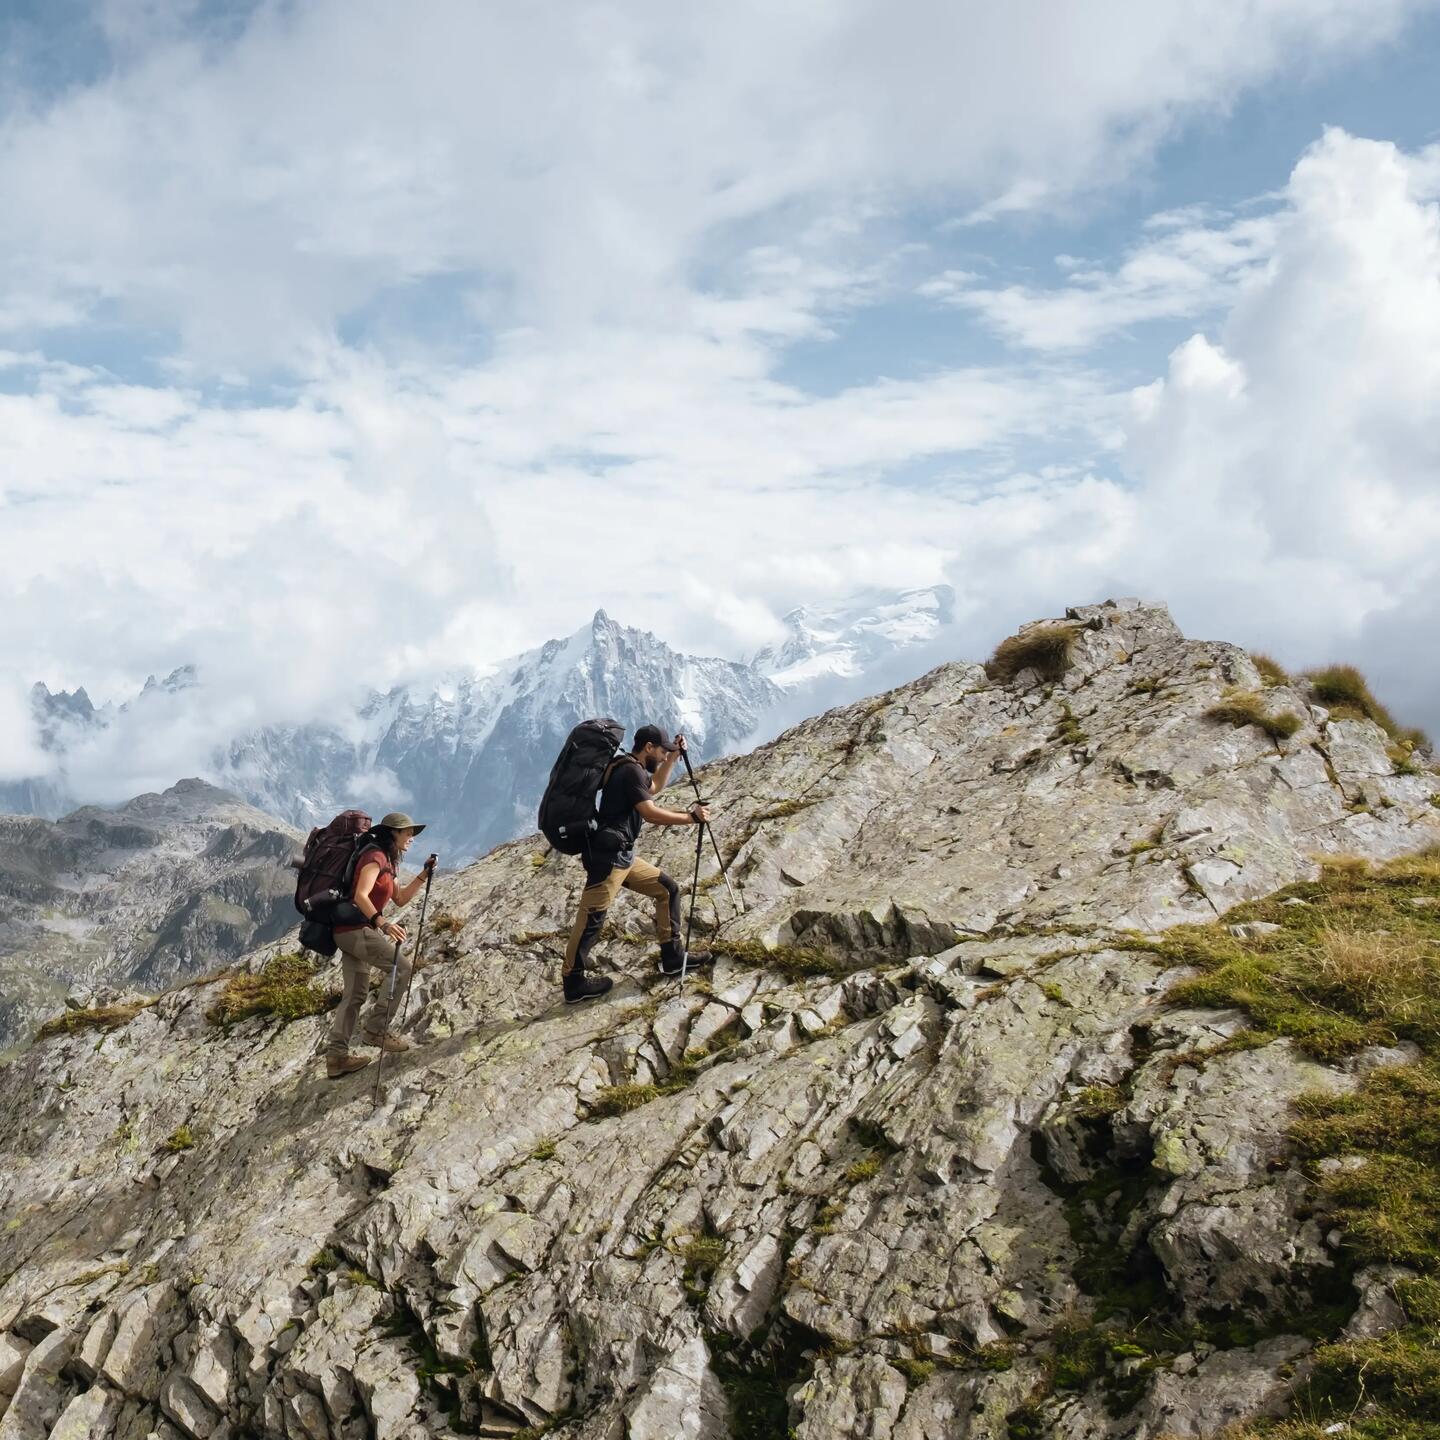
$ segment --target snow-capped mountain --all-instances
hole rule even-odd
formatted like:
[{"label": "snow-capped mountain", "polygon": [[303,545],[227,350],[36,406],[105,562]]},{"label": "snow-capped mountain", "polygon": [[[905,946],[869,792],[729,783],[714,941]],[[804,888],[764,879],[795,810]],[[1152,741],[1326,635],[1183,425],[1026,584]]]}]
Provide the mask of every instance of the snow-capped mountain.
[{"label": "snow-capped mountain", "polygon": [[631,730],[647,721],[682,730],[693,742],[696,755],[718,755],[755,732],[777,693],[768,680],[743,663],[681,655],[647,632],[621,626],[600,610],[589,625],[563,640],[553,640],[488,672],[449,676],[433,687],[408,686],[371,698],[361,712],[355,736],[327,727],[269,728],[232,742],[217,766],[216,782],[298,825],[312,824],[353,803],[376,813],[383,804],[399,804],[431,825],[424,842],[450,859],[469,858],[533,827],[541,789],[566,734],[579,720],[596,715],[613,716]]},{"label": "snow-capped mountain", "polygon": [[934,641],[954,616],[954,591],[948,584],[897,593],[870,593],[854,597],[835,607],[799,607],[782,617],[790,635],[780,644],[763,648],[752,659],[753,668],[785,690],[799,689],[827,677],[858,679],[897,652]]},{"label": "snow-capped mountain", "polygon": [[[464,671],[370,695],[358,708],[321,723],[267,726],[222,742],[205,769],[205,778],[303,829],[353,805],[376,814],[402,807],[430,824],[425,843],[455,864],[533,827],[539,796],[565,734],[582,718],[611,715],[631,729],[648,721],[684,731],[701,760],[767,738],[793,717],[853,697],[903,653],[935,640],[954,600],[947,587],[894,594],[863,596],[840,606],[798,609],[786,617],[788,636],[747,663],[678,653],[651,633],[618,624],[602,611],[573,634],[481,671]],[[182,724],[201,677],[188,666],[146,686],[128,705],[95,708],[83,691],[54,693],[39,685],[32,694],[38,732],[58,763],[50,778],[0,786],[0,809],[55,818],[80,803],[66,779],[65,754],[112,727],[134,723],[152,737],[168,723]]]}]

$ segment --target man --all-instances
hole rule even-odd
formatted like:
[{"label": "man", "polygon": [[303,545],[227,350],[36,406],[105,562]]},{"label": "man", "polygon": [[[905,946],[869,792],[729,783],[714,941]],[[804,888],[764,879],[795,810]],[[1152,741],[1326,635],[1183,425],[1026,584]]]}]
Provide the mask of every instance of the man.
[{"label": "man", "polygon": [[677,757],[686,749],[683,735],[671,739],[656,725],[642,725],[636,732],[631,750],[614,758],[606,769],[597,810],[598,830],[583,857],[587,881],[565,951],[563,978],[565,1001],[572,1004],[604,995],[613,986],[610,978],[586,974],[586,959],[620,890],[626,888],[654,900],[661,974],[679,975],[688,963],[680,938],[680,891],[675,882],[658,868],[635,858],[634,849],[644,822],[665,826],[706,824],[709,810],[698,802],[687,811],[673,811],[657,805],[653,797],[665,789]]}]

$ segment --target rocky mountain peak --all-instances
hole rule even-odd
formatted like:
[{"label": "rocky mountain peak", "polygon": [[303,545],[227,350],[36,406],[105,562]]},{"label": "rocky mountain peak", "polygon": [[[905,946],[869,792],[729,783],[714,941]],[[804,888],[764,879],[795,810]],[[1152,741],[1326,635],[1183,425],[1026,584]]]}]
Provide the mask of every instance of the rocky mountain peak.
[{"label": "rocky mountain peak", "polygon": [[[17,1062],[0,1142],[0,1267],[0,1426],[23,1435],[344,1437],[545,1434],[564,1440],[708,1440],[793,1433],[800,1440],[1048,1435],[1124,1440],[1203,1436],[1284,1406],[1311,1360],[1320,1294],[1357,1336],[1394,1329],[1404,1273],[1350,1262],[1284,1132],[1296,1096],[1352,1096],[1417,1053],[1360,1029],[1348,1048],[1320,1054],[1199,988],[1175,1000],[1206,944],[1254,962],[1312,943],[1329,894],[1317,856],[1390,860],[1440,840],[1440,778],[1400,756],[1378,723],[1328,711],[1301,685],[1265,677],[1239,647],[1180,635],[1162,606],[1122,599],[1022,627],[986,664],[951,661],[907,685],[805,721],[752,753],[711,762],[701,775],[735,898],[702,851],[694,937],[715,959],[681,987],[657,975],[645,911],[622,897],[595,958],[618,982],[603,1003],[559,1005],[559,951],[582,881],[578,866],[526,837],[435,883],[427,953],[402,1026],[416,1048],[387,1058],[375,1106],[369,1076],[328,1083],[314,1060],[332,977],[256,951],[244,975],[196,984],[39,1045]],[[688,884],[696,856],[691,831],[651,830],[640,852]],[[1387,881],[1391,923],[1423,927],[1437,897]]]}]

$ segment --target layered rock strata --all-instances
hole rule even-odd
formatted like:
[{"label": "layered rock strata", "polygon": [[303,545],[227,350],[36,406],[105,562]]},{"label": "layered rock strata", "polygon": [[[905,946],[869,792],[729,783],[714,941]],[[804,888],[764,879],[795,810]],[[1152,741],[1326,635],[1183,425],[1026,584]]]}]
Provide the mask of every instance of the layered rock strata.
[{"label": "layered rock strata", "polygon": [[[657,976],[641,910],[622,900],[599,954],[619,983],[604,1003],[558,1005],[558,943],[578,890],[577,866],[518,841],[437,885],[439,963],[419,975],[405,1025],[417,1048],[387,1060],[376,1106],[369,1071],[327,1083],[315,1059],[324,1018],[212,1025],[213,985],[176,990],[114,1032],[49,1040],[11,1066],[0,1158],[0,1440],[40,1437],[405,1437],[545,1433],[577,1440],[786,1435],[805,1440],[1204,1436],[1283,1403],[1308,1347],[1287,1321],[1337,1280],[1332,1239],[1317,1228],[1282,1139],[1290,1099],[1306,1090],[1345,1091],[1365,1068],[1405,1058],[1378,1049],[1343,1067],[1321,1066],[1279,1042],[1198,1062],[1193,1054],[1243,1027],[1238,1013],[1175,1009],[1167,971],[1143,938],[1315,874],[1317,853],[1394,856],[1440,840],[1435,775],[1397,772],[1377,726],[1329,717],[1286,686],[1264,691],[1266,707],[1300,722],[1285,740],[1204,718],[1229,688],[1261,689],[1252,661],[1232,645],[1185,640],[1160,607],[1118,602],[1073,611],[1073,664],[1052,684],[1030,670],[1001,685],[977,665],[950,664],[903,688],[805,723],[754,754],[708,767],[702,777],[743,914],[703,853],[698,925],[724,953],[684,990]],[[1056,1346],[1101,1313],[1143,1304],[1173,1321],[1177,1349],[1159,1365],[1116,1355],[1081,1389],[1053,1385]],[[689,882],[693,834],[651,833],[643,852]],[[1366,1276],[1353,1303],[1384,1323],[1383,1283]]]}]

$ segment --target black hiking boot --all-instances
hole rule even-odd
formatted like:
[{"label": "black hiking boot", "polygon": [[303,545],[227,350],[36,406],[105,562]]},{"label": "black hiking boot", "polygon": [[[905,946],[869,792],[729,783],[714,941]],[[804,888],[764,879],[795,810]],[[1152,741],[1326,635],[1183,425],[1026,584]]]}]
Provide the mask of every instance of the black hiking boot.
[{"label": "black hiking boot", "polygon": [[661,943],[658,969],[660,974],[671,977],[677,977],[684,973],[688,973],[711,963],[713,958],[708,952],[687,952],[677,939]]},{"label": "black hiking boot", "polygon": [[602,997],[612,988],[613,982],[609,977],[588,974],[578,968],[563,977],[564,998],[568,1005]]}]

